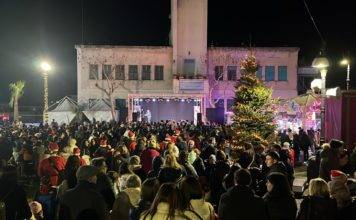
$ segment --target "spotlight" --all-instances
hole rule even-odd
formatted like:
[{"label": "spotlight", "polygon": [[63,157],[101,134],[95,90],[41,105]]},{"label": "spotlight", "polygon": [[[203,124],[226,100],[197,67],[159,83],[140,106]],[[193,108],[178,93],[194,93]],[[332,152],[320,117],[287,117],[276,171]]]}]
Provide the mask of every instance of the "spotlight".
[{"label": "spotlight", "polygon": [[156,99],[154,98],[151,100],[154,102],[156,102]]},{"label": "spotlight", "polygon": [[185,102],[185,99],[181,99],[181,102]]},{"label": "spotlight", "polygon": [[166,98],[166,102],[169,102],[171,100],[167,99]]}]

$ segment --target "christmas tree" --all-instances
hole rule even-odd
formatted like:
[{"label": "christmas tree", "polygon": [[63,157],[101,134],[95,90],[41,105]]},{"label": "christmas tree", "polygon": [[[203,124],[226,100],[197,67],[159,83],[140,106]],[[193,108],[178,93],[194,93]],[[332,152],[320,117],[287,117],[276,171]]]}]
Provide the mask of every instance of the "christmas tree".
[{"label": "christmas tree", "polygon": [[275,126],[273,123],[273,111],[271,110],[272,104],[272,90],[266,87],[260,79],[256,75],[258,67],[256,59],[251,52],[241,63],[241,77],[235,87],[235,96],[233,109],[234,111],[234,115],[232,127],[233,131],[233,145],[236,147],[243,147],[246,142],[251,143],[266,143],[266,138],[274,132]]}]

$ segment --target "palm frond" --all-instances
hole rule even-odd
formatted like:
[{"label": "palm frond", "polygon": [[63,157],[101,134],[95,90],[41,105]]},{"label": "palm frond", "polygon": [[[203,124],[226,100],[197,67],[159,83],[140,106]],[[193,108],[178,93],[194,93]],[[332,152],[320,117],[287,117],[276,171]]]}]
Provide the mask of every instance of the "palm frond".
[{"label": "palm frond", "polygon": [[10,83],[9,85],[9,89],[11,93],[9,105],[12,106],[15,98],[19,99],[24,93],[25,84],[27,84],[23,81],[21,80],[14,83]]}]

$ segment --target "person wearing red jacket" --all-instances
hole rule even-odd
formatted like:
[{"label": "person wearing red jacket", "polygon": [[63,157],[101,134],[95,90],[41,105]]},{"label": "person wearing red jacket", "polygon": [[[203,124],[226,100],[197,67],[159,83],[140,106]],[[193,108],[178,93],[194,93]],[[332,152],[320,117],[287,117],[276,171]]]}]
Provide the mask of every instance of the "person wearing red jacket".
[{"label": "person wearing red jacket", "polygon": [[57,186],[61,183],[60,180],[61,173],[64,171],[66,162],[64,158],[58,155],[58,152],[59,148],[58,144],[54,142],[50,142],[49,145],[50,156],[40,161],[37,171],[38,176],[41,178],[45,177],[49,179],[49,182],[50,186]]},{"label": "person wearing red jacket", "polygon": [[128,136],[130,140],[130,141],[128,145],[128,150],[129,148],[130,153],[133,153],[135,150],[137,146],[137,143],[135,139],[136,139],[135,137],[135,133],[131,131],[128,132]]},{"label": "person wearing red jacket", "polygon": [[147,175],[148,173],[148,172],[152,170],[152,162],[154,158],[160,155],[160,154],[157,149],[157,145],[156,142],[152,142],[152,141],[148,143],[148,147],[143,150],[140,156],[142,168],[146,173]]},{"label": "person wearing red jacket", "polygon": [[82,166],[87,165],[86,161],[80,156],[81,152],[79,148],[77,147],[73,149],[73,155],[74,155],[78,157],[80,161],[80,166]]}]

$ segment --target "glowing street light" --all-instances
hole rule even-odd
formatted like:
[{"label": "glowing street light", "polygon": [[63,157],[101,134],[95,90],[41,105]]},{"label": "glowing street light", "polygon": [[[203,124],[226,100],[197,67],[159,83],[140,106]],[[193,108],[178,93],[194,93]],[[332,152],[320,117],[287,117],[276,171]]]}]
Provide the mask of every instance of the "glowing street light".
[{"label": "glowing street light", "polygon": [[52,68],[50,64],[46,62],[42,62],[40,66],[43,71],[46,72],[50,71]]},{"label": "glowing street light", "polygon": [[312,65],[312,67],[316,68],[320,71],[321,77],[321,83],[320,88],[321,86],[321,98],[322,96],[321,105],[321,115],[320,113],[321,121],[320,144],[324,143],[325,141],[325,106],[326,90],[325,86],[326,82],[326,77],[329,65],[330,65],[328,60],[326,57],[322,56],[322,53],[321,53],[313,60]]},{"label": "glowing street light", "polygon": [[41,68],[44,81],[44,101],[43,118],[43,123],[48,123],[48,72],[52,70],[52,68],[50,64],[46,62],[42,62],[40,65]]},{"label": "glowing street light", "polygon": [[347,75],[346,80],[347,90],[349,90],[350,78],[350,63],[348,59],[344,59],[339,63],[342,65],[347,66]]}]

